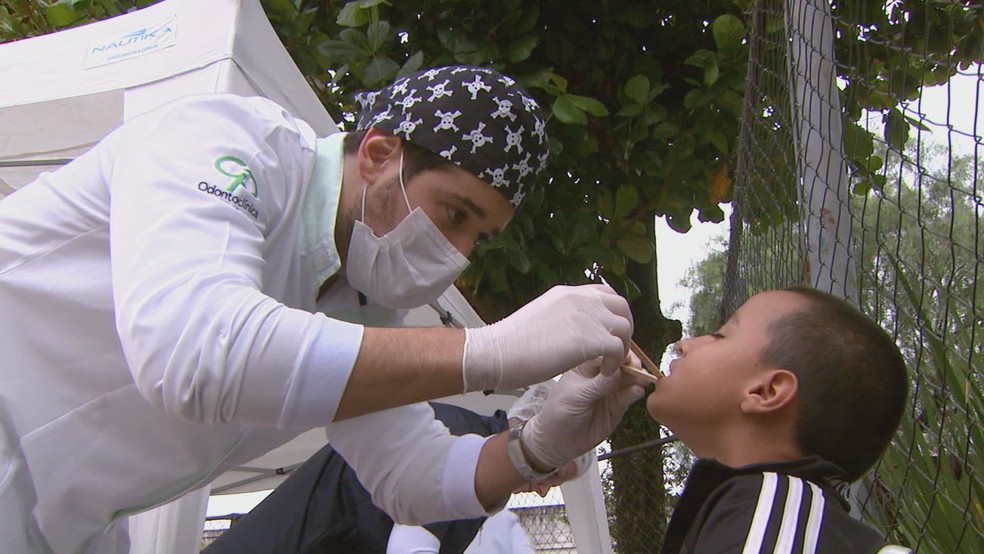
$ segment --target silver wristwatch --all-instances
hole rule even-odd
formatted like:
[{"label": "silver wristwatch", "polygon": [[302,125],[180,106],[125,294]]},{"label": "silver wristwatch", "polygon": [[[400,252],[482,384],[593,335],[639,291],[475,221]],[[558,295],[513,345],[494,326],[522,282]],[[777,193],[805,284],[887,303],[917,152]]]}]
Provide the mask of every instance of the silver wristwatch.
[{"label": "silver wristwatch", "polygon": [[559,468],[555,468],[545,473],[541,473],[534,470],[529,463],[521,444],[520,438],[521,432],[527,422],[523,421],[510,427],[508,434],[507,451],[510,461],[519,474],[525,479],[529,481],[535,481],[544,479],[552,476],[558,473]]}]

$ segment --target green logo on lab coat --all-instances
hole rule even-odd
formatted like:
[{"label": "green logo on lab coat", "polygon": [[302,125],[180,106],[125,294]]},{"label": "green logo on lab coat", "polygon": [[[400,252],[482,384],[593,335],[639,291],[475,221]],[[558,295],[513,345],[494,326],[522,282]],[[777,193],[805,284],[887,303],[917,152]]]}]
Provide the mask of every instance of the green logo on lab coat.
[{"label": "green logo on lab coat", "polygon": [[232,193],[241,185],[254,197],[258,197],[258,186],[254,177],[251,171],[241,159],[233,156],[221,156],[215,160],[214,167],[221,173],[232,178],[232,180],[225,191]]}]

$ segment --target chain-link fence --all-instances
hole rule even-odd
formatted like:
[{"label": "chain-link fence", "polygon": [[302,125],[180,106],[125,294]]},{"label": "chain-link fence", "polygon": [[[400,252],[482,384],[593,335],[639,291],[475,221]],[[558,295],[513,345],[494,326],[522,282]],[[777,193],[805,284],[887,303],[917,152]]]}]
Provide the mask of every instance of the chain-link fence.
[{"label": "chain-link fence", "polygon": [[883,530],[892,540],[923,552],[984,552],[984,463],[978,450],[984,439],[981,422],[984,357],[984,285],[978,284],[984,262],[982,234],[984,156],[981,70],[984,12],[979,2],[931,1],[856,2],[812,0],[759,0],[753,5],[749,66],[731,223],[722,314],[728,313],[754,292],[795,284],[808,284],[847,297],[894,336],[907,360],[912,393],[898,436],[869,478],[853,492],[864,519]]},{"label": "chain-link fence", "polygon": [[246,514],[235,513],[218,516],[210,516],[205,519],[201,542],[201,550],[208,546]]},{"label": "chain-link fence", "polygon": [[514,496],[510,503],[510,508],[519,518],[520,524],[534,550],[539,553],[564,554],[573,554],[577,552],[576,545],[570,522],[567,516],[565,505],[552,499],[546,502],[534,493],[523,493]]}]

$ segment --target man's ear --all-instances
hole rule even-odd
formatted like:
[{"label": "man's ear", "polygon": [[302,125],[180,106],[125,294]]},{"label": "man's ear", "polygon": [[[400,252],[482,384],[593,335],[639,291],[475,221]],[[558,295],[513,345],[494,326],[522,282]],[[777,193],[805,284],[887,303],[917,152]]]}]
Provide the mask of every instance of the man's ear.
[{"label": "man's ear", "polygon": [[792,404],[798,395],[798,379],[792,372],[784,369],[774,369],[762,373],[754,383],[747,388],[741,402],[741,410],[747,414],[765,414],[781,410]]},{"label": "man's ear", "polygon": [[358,160],[358,167],[361,178],[370,185],[377,182],[388,162],[398,163],[399,157],[402,150],[402,142],[400,138],[389,133],[373,128],[366,131],[361,141],[357,152]]}]

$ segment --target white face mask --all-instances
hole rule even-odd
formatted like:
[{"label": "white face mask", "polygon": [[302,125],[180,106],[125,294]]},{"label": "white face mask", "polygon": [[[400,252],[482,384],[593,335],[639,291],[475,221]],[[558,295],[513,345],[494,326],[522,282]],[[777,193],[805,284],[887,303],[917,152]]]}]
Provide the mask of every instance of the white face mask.
[{"label": "white face mask", "polygon": [[453,282],[468,265],[468,259],[455,248],[419,207],[411,211],[402,177],[403,169],[401,152],[399,174],[399,182],[409,213],[395,228],[380,238],[365,223],[365,187],[363,191],[362,221],[354,222],[345,265],[348,283],[375,303],[388,308],[409,309],[435,301]]}]

